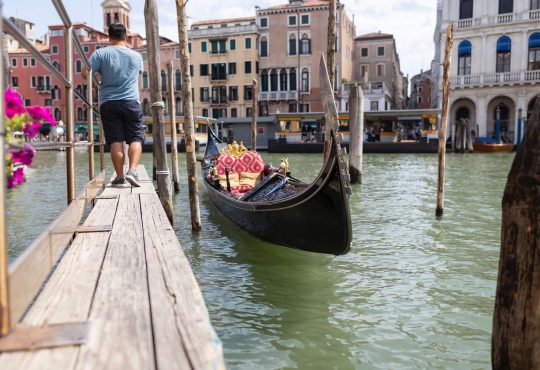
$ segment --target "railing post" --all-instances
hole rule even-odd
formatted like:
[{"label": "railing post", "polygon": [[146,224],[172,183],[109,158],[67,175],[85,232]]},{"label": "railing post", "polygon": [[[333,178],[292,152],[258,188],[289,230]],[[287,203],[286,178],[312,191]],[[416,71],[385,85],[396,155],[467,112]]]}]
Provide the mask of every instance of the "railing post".
[{"label": "railing post", "polygon": [[94,150],[94,133],[93,126],[94,122],[93,101],[93,71],[90,69],[89,74],[87,90],[87,97],[89,105],[90,106],[86,108],[89,114],[88,119],[88,155],[89,175],[89,179],[93,180],[95,176]]},{"label": "railing post", "polygon": [[[104,150],[105,140],[104,135],[103,124],[101,116],[99,116],[99,126],[100,132],[99,136],[100,156],[100,172],[103,172],[105,167]],[[98,110],[99,112],[99,88],[97,91]]]},{"label": "railing post", "polygon": [[66,138],[68,145],[66,149],[66,161],[67,183],[67,196],[68,204],[75,199],[75,176],[74,153],[74,102],[73,79],[73,25],[68,26],[64,26],[64,32],[65,46],[64,54],[65,64],[65,76],[69,83],[65,88]]}]

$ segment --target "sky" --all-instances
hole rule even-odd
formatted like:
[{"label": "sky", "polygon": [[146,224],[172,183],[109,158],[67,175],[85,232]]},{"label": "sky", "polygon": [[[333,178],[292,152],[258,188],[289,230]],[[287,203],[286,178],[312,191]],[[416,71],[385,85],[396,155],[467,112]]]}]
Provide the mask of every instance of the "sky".
[{"label": "sky", "polygon": [[[403,73],[411,77],[423,70],[428,70],[434,55],[433,36],[436,18],[436,0],[341,0],[349,17],[354,18],[358,36],[366,33],[379,32],[394,34]],[[188,16],[193,22],[209,19],[255,16],[255,5],[263,8],[285,3],[289,0],[189,0],[187,7]],[[43,36],[47,31],[47,26],[51,24],[62,24],[51,1],[41,0],[4,0],[3,14],[8,17],[14,16],[35,22],[38,36]],[[102,0],[63,0],[64,4],[73,22],[82,22],[99,29],[103,28],[101,4]],[[175,0],[156,0],[158,5],[160,34],[174,40],[178,40]],[[133,31],[145,35],[144,18],[144,0],[130,0],[132,7],[131,22]]]}]

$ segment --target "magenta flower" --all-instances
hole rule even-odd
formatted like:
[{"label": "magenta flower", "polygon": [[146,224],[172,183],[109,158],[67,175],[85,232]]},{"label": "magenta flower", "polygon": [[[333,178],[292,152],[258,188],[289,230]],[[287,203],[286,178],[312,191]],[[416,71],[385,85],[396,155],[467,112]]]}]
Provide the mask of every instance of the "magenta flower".
[{"label": "magenta flower", "polygon": [[29,144],[25,144],[22,150],[15,152],[10,153],[13,161],[15,163],[22,163],[22,164],[30,166],[35,155],[35,151],[33,147]]},{"label": "magenta flower", "polygon": [[50,111],[50,110],[45,107],[41,106],[30,106],[26,108],[26,113],[30,116],[32,120],[37,121],[46,121],[52,124],[52,125],[56,125],[56,121],[52,115]]},{"label": "magenta flower", "polygon": [[19,93],[16,91],[8,87],[5,92],[5,113],[8,118],[11,118],[16,115],[25,113],[23,101]]},{"label": "magenta flower", "polygon": [[41,128],[41,123],[37,122],[34,122],[30,123],[25,123],[23,129],[24,134],[30,138],[32,139],[35,138]]},{"label": "magenta flower", "polygon": [[8,188],[12,188],[20,184],[24,181],[24,169],[23,167],[19,167],[14,171],[12,175],[8,178],[7,183]]}]

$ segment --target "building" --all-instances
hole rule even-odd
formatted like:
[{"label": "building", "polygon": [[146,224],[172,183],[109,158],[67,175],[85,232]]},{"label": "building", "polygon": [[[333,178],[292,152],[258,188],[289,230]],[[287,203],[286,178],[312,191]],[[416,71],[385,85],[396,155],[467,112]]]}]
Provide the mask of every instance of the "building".
[{"label": "building", "polygon": [[[449,131],[459,119],[467,119],[476,126],[475,135],[493,137],[495,133],[495,119],[500,114],[501,129],[506,138],[515,142],[519,115],[521,110],[524,116],[530,112],[540,87],[540,2],[536,0],[463,0],[455,1],[443,0],[440,6],[441,17],[437,25],[436,40],[440,45],[436,59],[442,60],[445,47],[445,34],[449,22],[454,22],[454,47],[452,53],[449,123]],[[438,75],[439,89],[443,88],[440,69]]]},{"label": "building", "polygon": [[412,77],[411,80],[411,92],[409,106],[410,109],[427,109],[436,108],[437,101],[432,102],[432,89],[437,88],[437,87],[434,83],[432,74],[430,69],[427,71],[421,71],[421,73]]},{"label": "building", "polygon": [[259,66],[258,57],[259,34],[255,21],[255,17],[242,18],[202,21],[193,24],[188,32],[192,83],[194,95],[194,114],[217,119],[244,117],[250,117],[252,113],[252,79],[258,79]]},{"label": "building", "polygon": [[379,32],[366,34],[355,38],[354,49],[354,80],[361,82],[365,98],[365,111],[375,111],[398,110],[406,108],[407,100],[407,80],[401,71],[399,58],[394,37],[390,34],[387,34]]},{"label": "building", "polygon": [[[260,76],[260,88],[259,99],[262,115],[282,112],[314,112],[323,110],[320,94],[319,69],[321,55],[327,55],[327,43],[329,7],[329,0],[289,0],[289,3],[263,9],[256,7],[256,16],[260,34],[259,50]],[[355,32],[355,26],[346,13],[343,4],[338,1],[337,7],[336,26],[337,39],[336,44],[336,70],[335,87],[338,109],[343,109],[345,102],[343,82],[352,80],[352,60]]]}]

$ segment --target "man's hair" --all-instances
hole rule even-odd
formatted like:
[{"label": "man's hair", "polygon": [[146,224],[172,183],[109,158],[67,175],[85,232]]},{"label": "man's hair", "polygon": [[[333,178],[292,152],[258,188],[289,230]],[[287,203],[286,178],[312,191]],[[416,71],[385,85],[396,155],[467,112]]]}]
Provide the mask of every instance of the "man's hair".
[{"label": "man's hair", "polygon": [[122,41],[126,39],[126,29],[124,25],[119,23],[114,23],[109,26],[108,31],[109,38],[114,40],[118,40]]}]

